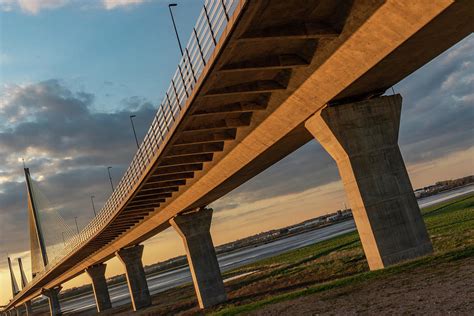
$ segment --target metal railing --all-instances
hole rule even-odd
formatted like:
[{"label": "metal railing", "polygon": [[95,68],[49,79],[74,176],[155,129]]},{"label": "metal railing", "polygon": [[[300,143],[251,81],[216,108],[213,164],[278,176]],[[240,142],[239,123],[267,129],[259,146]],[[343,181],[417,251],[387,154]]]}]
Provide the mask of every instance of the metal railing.
[{"label": "metal railing", "polygon": [[129,196],[134,187],[143,176],[152,159],[164,143],[167,135],[174,125],[211,57],[215,48],[238,4],[242,0],[206,0],[202,10],[181,58],[176,71],[161,103],[158,108],[153,122],[132,161],[116,188],[96,217],[75,237],[67,241],[63,257],[54,258],[42,272],[36,275],[35,279],[45,274],[64,258],[75,251],[94,235],[118,212],[119,208]]}]

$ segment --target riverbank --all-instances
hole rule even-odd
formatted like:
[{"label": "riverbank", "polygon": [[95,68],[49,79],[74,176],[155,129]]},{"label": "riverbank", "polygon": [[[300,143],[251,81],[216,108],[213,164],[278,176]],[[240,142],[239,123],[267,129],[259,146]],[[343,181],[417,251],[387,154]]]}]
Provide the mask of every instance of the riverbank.
[{"label": "riverbank", "polygon": [[[221,306],[206,311],[206,314],[227,315],[254,313],[267,315],[280,314],[291,314],[326,313],[322,306],[340,305],[340,313],[365,313],[374,312],[377,306],[383,311],[416,313],[429,312],[425,297],[432,294],[440,302],[447,300],[453,303],[443,305],[445,309],[439,311],[450,311],[455,314],[463,314],[466,308],[472,308],[465,300],[473,295],[474,282],[470,268],[474,259],[474,195],[471,194],[423,209],[423,215],[435,249],[434,255],[382,270],[370,273],[356,231],[338,237],[250,264],[224,273],[224,279],[252,272],[253,273],[226,282],[229,301]],[[140,315],[185,315],[204,314],[198,309],[192,285],[188,284],[158,294],[153,296],[153,306],[136,314]],[[112,309],[107,315],[129,315],[129,305]],[[339,304],[338,296],[345,301],[347,305]],[[373,299],[374,307],[367,307],[364,312],[363,306],[373,305],[369,299]],[[387,299],[382,295],[376,300],[377,292],[384,293]],[[413,297],[420,297],[421,301],[412,301]],[[400,299],[408,303],[404,304],[393,299]],[[318,300],[324,300],[327,302],[318,304]],[[454,292],[448,289],[455,288],[459,289]],[[294,305],[302,308],[294,310]],[[369,288],[374,292],[370,296]],[[452,299],[453,292],[457,300]],[[442,290],[445,285],[446,291]]]},{"label": "riverbank", "polygon": [[[259,263],[265,267],[283,266],[267,277],[283,283],[286,278],[297,279],[293,289],[281,290],[268,295],[263,295],[253,300],[237,301],[209,312],[216,315],[227,315],[250,314],[260,315],[313,314],[423,314],[438,315],[442,314],[469,315],[474,309],[474,196],[471,195],[424,209],[423,214],[435,251],[433,255],[382,270],[369,272],[356,234],[352,233],[304,250],[307,254],[292,252],[275,258],[270,262]],[[307,279],[319,279],[319,282],[305,285]],[[309,257],[311,250],[318,251],[323,256],[314,255]],[[272,283],[266,280],[267,285]],[[325,248],[327,253],[323,254]]]}]

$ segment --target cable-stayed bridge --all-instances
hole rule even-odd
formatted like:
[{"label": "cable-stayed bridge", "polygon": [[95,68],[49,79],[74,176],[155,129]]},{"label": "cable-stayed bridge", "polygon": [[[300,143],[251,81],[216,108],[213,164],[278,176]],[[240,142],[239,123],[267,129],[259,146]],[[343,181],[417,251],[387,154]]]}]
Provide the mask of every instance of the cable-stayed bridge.
[{"label": "cable-stayed bridge", "polygon": [[[471,33],[473,28],[474,9],[470,1],[428,0],[405,1],[401,0],[207,0],[168,89],[145,138],[119,184],[98,215],[79,234],[68,236],[60,255],[50,259],[49,248],[32,245],[32,259],[42,258],[34,278],[6,305],[6,310],[17,310],[41,294],[48,296],[52,315],[61,313],[57,296],[61,284],[86,271],[91,275],[98,311],[112,307],[104,275],[105,261],[117,255],[125,267],[134,310],[149,306],[151,301],[141,261],[142,242],[173,225],[184,241],[199,304],[203,309],[227,300],[209,229],[213,213],[206,206],[313,139],[317,139],[336,161],[347,193],[370,269],[379,269],[403,260],[431,253],[432,247],[419,211],[397,142],[402,99],[399,95],[382,96],[386,90]],[[30,230],[37,239],[41,239],[41,229],[34,230],[30,224]]]}]

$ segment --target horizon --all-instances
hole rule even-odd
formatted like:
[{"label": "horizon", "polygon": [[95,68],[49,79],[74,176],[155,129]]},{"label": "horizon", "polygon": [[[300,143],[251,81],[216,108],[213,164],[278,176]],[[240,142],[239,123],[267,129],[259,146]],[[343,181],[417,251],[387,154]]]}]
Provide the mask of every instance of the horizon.
[{"label": "horizon", "polygon": [[[93,216],[89,196],[94,195],[98,211],[111,193],[105,166],[112,166],[112,179],[117,184],[137,149],[130,125],[129,116],[136,115],[134,122],[139,140],[143,138],[179,59],[179,51],[167,8],[167,1],[141,1],[112,5],[110,1],[104,0],[85,5],[79,1],[60,1],[52,5],[24,6],[21,1],[0,1],[0,96],[0,163],[0,240],[0,284],[10,284],[6,258],[8,252],[15,257],[12,263],[18,280],[16,257],[22,258],[27,278],[31,281],[26,195],[21,169],[23,156],[43,190],[70,226],[74,227],[74,216],[78,217],[79,226],[83,228]],[[395,85],[394,90],[403,96],[402,117],[400,128],[400,146],[414,190],[432,183],[474,174],[474,122],[472,85],[474,81],[474,34],[467,37]],[[349,206],[335,163],[316,141],[312,141],[218,200],[208,205],[215,210],[211,233],[216,246],[272,229],[276,229],[317,217],[329,209],[340,209],[343,204]],[[177,233],[170,228],[145,242],[143,264],[147,265],[185,254],[184,247]],[[182,42],[186,43],[203,1],[179,1],[175,17]],[[114,258],[108,261],[107,278],[124,273],[123,266]],[[63,284],[64,289],[91,283],[85,273]],[[6,304],[11,297],[11,288],[0,288],[0,305]],[[88,27],[81,27],[85,20]]]}]

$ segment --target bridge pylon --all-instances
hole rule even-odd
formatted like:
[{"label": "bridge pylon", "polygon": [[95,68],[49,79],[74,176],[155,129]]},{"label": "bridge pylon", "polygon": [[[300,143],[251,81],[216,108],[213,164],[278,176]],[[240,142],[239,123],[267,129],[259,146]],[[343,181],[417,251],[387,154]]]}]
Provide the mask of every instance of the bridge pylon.
[{"label": "bridge pylon", "polygon": [[48,259],[45,242],[43,234],[40,223],[39,215],[35,201],[35,194],[33,189],[31,177],[30,173],[29,168],[24,168],[27,189],[28,207],[29,228],[30,236],[31,263],[32,275],[33,279],[39,272],[43,271],[48,263]]},{"label": "bridge pylon", "polygon": [[12,291],[13,295],[16,295],[19,291],[18,283],[17,282],[12,268],[10,256],[6,259],[8,260],[8,264],[11,280]]}]

